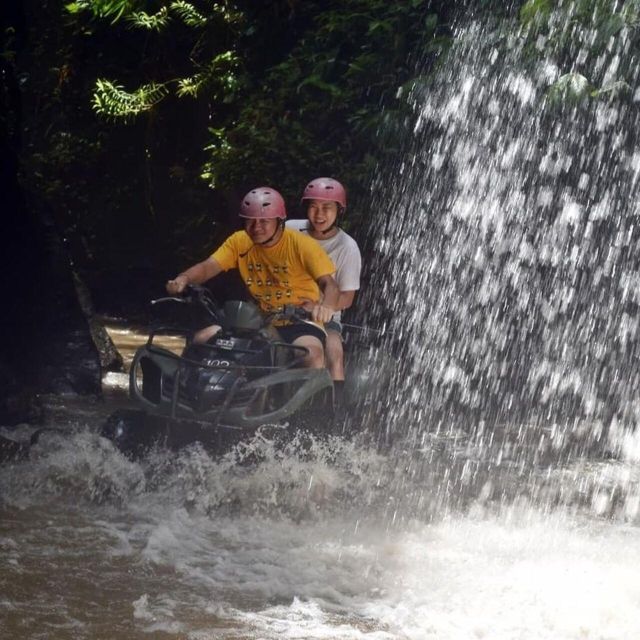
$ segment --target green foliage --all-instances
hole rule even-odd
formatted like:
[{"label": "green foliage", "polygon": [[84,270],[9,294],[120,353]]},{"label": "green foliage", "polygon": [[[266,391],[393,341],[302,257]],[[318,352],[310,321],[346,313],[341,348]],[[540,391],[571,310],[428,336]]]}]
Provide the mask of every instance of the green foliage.
[{"label": "green foliage", "polygon": [[177,14],[187,26],[194,27],[202,27],[206,25],[208,21],[206,17],[196,10],[192,4],[183,0],[177,0],[172,2],[170,6],[171,10]]},{"label": "green foliage", "polygon": [[580,102],[590,97],[593,90],[588,81],[584,76],[578,73],[568,73],[559,78],[549,89],[547,93],[547,97],[552,104],[565,104],[569,102],[574,103]]},{"label": "green foliage", "polygon": [[219,172],[218,165],[222,165],[231,158],[232,148],[227,139],[225,128],[217,128],[209,127],[208,130],[210,141],[204,148],[216,160],[209,160],[203,167],[200,176],[205,181],[213,188],[218,187],[217,180],[217,176]]},{"label": "green foliage", "polygon": [[[392,4],[385,0],[275,0],[265,3],[252,0],[78,0],[66,5],[66,20],[78,52],[94,51],[98,54],[68,68],[69,77],[87,107],[87,121],[77,137],[90,140],[93,132],[100,131],[106,146],[93,154],[94,169],[110,175],[103,191],[91,186],[87,202],[99,201],[80,222],[86,236],[97,238],[118,219],[126,230],[126,242],[134,245],[132,225],[149,235],[148,221],[166,245],[192,256],[211,243],[211,200],[236,199],[238,191],[259,183],[269,183],[282,190],[291,205],[298,200],[300,188],[311,175],[332,174],[346,183],[350,193],[350,221],[367,191],[372,168],[398,145],[397,130],[408,110],[405,99],[398,99],[398,87],[409,83],[418,70],[423,74],[442,57],[450,42],[441,13],[443,1],[420,0]],[[93,252],[107,255],[123,244],[110,236],[103,244],[93,243]],[[61,155],[61,145],[45,150],[42,155],[56,162]],[[101,152],[123,158],[116,168],[109,158],[101,168]],[[69,99],[64,83],[59,91],[60,100]],[[78,102],[69,102],[69,114],[78,109]],[[54,191],[62,193],[63,183],[57,179]],[[70,156],[65,159],[70,171],[75,162]],[[81,66],[84,77],[73,74]]]},{"label": "green foliage", "polygon": [[[387,139],[382,147],[374,151],[373,142],[403,106],[397,99],[398,88],[414,74],[409,56],[421,50],[435,61],[447,48],[450,40],[440,32],[440,21],[432,3],[422,0],[394,4],[383,0],[353,0],[331,4],[317,0],[293,5],[286,0],[266,4],[175,0],[156,3],[157,11],[149,14],[136,0],[77,0],[73,8],[114,22],[121,19],[148,32],[167,48],[170,64],[160,62],[166,55],[152,47],[145,47],[144,74],[133,73],[127,82],[129,86],[138,79],[139,89],[125,91],[123,82],[101,78],[94,84],[93,111],[110,120],[130,121],[157,108],[170,95],[208,101],[213,117],[207,128],[209,141],[202,146],[209,157],[199,174],[213,187],[227,189],[257,181],[271,182],[294,194],[300,183],[316,172],[338,175],[356,192],[363,188],[376,155],[391,151]],[[180,42],[184,60],[177,59],[175,45]],[[158,64],[153,64],[149,51],[157,51]]]},{"label": "green foliage", "polygon": [[624,18],[625,23],[631,28],[637,28],[640,24],[640,0],[628,0],[625,4],[622,10],[622,14]]},{"label": "green foliage", "polygon": [[640,0],[618,3],[605,0],[529,0],[520,8],[520,21],[524,28],[525,56],[533,70],[542,59],[554,61],[558,68],[566,71],[547,91],[548,104],[553,105],[588,103],[589,99],[621,99],[630,94],[629,79],[635,76],[635,64],[633,55],[620,55],[615,77],[611,79],[608,67],[597,62],[602,56],[615,50],[626,51],[635,39],[632,34],[640,25]]},{"label": "green foliage", "polygon": [[553,9],[552,0],[529,0],[520,8],[520,19],[523,24],[527,25],[531,25],[531,23],[541,23],[547,21]]},{"label": "green foliage", "polygon": [[141,0],[76,0],[64,6],[70,14],[77,14],[85,11],[91,13],[95,18],[106,19],[110,19],[113,23],[117,22],[120,18],[138,9],[142,4]]},{"label": "green foliage", "polygon": [[[396,97],[399,85],[414,73],[410,65],[410,55],[420,49],[436,58],[448,47],[449,40],[438,33],[439,21],[426,2],[390,3],[380,0],[352,0],[318,11],[319,3],[309,3],[309,25],[288,54],[265,71],[264,75],[249,85],[248,97],[234,122],[229,123],[223,132],[217,129],[209,146],[210,158],[203,173],[215,186],[226,187],[249,182],[259,175],[264,182],[270,180],[290,194],[297,194],[301,183],[312,175],[323,173],[334,175],[348,183],[353,194],[363,193],[375,158],[392,152],[393,146],[379,133],[386,127],[395,110],[403,108]],[[378,148],[375,140],[384,141]]]},{"label": "green foliage", "polygon": [[[236,28],[242,24],[240,13],[227,2],[208,4],[206,16],[193,3],[182,0],[168,1],[153,14],[136,9],[137,5],[133,0],[80,0],[66,7],[72,13],[89,10],[94,17],[111,18],[113,23],[123,17],[129,26],[151,32],[162,33],[168,38],[167,42],[171,48],[173,40],[178,38],[172,24],[176,19],[189,29],[188,47],[184,54],[189,64],[180,63],[172,50],[170,54],[171,63],[191,72],[174,78],[158,72],[151,82],[145,81],[135,90],[127,92],[119,82],[101,78],[96,81],[92,104],[96,113],[111,120],[129,121],[150,110],[169,95],[196,98],[201,95],[227,102],[238,86],[239,58],[232,48],[220,51],[215,50],[219,41],[223,43],[236,35]],[[210,24],[214,24],[215,30],[206,35],[201,32]],[[164,52],[160,50],[157,54],[163,56]]]},{"label": "green foliage", "polygon": [[209,62],[207,66],[197,73],[191,76],[177,81],[178,87],[176,92],[179,97],[188,96],[196,98],[206,92],[209,98],[219,99],[225,101],[236,92],[239,83],[237,73],[240,62],[236,53],[232,51],[227,51],[217,55]]},{"label": "green foliage", "polygon": [[[170,13],[174,14],[186,25],[190,27],[204,27],[208,21],[206,17],[196,9],[193,3],[182,0],[167,2],[154,13],[149,13],[141,8],[146,4],[141,0],[76,0],[65,5],[66,10],[73,15],[88,11],[94,18],[105,19],[109,18],[114,23],[124,18],[134,26],[143,29],[159,31],[167,27],[171,18]],[[211,8],[213,13],[224,16],[228,13],[224,4],[214,4]]]},{"label": "green foliage", "polygon": [[591,97],[610,101],[613,100],[618,100],[631,95],[632,89],[630,85],[624,81],[615,81],[591,92]]},{"label": "green foliage", "polygon": [[169,22],[169,12],[166,6],[154,14],[149,14],[143,11],[137,12],[133,12],[127,16],[127,20],[131,23],[132,26],[149,30],[159,31],[166,27]]},{"label": "green foliage", "polygon": [[141,113],[149,110],[166,96],[168,92],[167,86],[163,84],[150,83],[142,86],[132,93],[126,92],[123,87],[107,80],[97,79],[93,100],[93,108],[99,114],[111,119],[129,119]]}]

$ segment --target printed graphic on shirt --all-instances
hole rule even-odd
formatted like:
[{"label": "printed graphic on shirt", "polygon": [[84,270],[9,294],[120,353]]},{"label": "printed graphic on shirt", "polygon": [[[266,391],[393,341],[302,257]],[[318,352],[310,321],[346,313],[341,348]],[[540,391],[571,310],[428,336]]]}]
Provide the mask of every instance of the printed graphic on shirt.
[{"label": "printed graphic on shirt", "polygon": [[262,309],[269,312],[280,312],[291,299],[293,295],[290,281],[287,277],[283,279],[289,272],[289,265],[282,263],[273,265],[265,264],[251,260],[247,262],[246,269],[249,274],[265,274],[254,277],[250,275],[245,279],[245,283],[254,298],[260,301]]}]

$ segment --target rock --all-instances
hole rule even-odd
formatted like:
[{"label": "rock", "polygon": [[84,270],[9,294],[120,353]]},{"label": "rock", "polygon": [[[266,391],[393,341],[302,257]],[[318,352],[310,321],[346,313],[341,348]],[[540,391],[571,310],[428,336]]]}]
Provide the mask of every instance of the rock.
[{"label": "rock", "polygon": [[51,393],[99,394],[101,390],[101,356],[92,339],[91,327],[80,302],[70,261],[52,214],[46,203],[26,196],[18,180],[18,152],[20,148],[20,97],[13,67],[8,59],[0,59],[1,71],[5,82],[0,88],[0,104],[7,115],[0,117],[0,190],[2,194],[5,233],[0,234],[0,283],[3,299],[0,325],[0,424],[8,424],[32,418],[38,394]]}]

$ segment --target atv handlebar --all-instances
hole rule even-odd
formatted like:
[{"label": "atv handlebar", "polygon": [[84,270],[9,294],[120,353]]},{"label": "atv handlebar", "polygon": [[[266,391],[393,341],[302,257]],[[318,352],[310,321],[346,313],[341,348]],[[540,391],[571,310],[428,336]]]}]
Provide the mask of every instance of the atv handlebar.
[{"label": "atv handlebar", "polygon": [[[216,323],[220,323],[224,315],[222,310],[214,300],[209,290],[205,287],[191,284],[187,285],[180,296],[167,296],[151,300],[152,305],[160,304],[168,302],[175,302],[183,304],[197,304],[206,310],[211,317]],[[288,304],[283,306],[282,310],[269,314],[265,314],[265,325],[277,319],[282,319],[289,320],[293,322],[303,322],[311,320],[311,313],[302,307],[292,304]]]},{"label": "atv handlebar", "polygon": [[221,310],[212,297],[210,291],[205,287],[198,285],[187,285],[179,296],[167,296],[151,300],[151,305],[161,304],[167,302],[175,302],[183,304],[197,304],[206,310],[207,312],[215,322],[220,322]]},{"label": "atv handlebar", "polygon": [[150,300],[150,305],[154,305],[171,301],[174,302],[185,303],[186,301],[184,298],[175,296],[167,296],[169,297],[164,297]]},{"label": "atv handlebar", "polygon": [[275,315],[280,318],[285,319],[292,320],[307,321],[311,319],[311,313],[302,307],[291,304],[286,304],[288,305],[284,305],[283,310]]}]

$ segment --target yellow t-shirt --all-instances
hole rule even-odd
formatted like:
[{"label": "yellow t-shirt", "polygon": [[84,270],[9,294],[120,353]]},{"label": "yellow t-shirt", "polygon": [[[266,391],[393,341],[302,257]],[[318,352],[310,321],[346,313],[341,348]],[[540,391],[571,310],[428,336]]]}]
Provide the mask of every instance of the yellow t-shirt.
[{"label": "yellow t-shirt", "polygon": [[245,231],[239,231],[231,235],[211,256],[224,271],[237,268],[249,291],[262,310],[268,313],[280,311],[285,304],[301,305],[305,300],[319,301],[320,297],[320,290],[316,280],[323,276],[333,274],[336,270],[334,264],[318,242],[310,237],[289,229],[284,229],[282,237],[276,245],[268,248],[255,244]]}]

